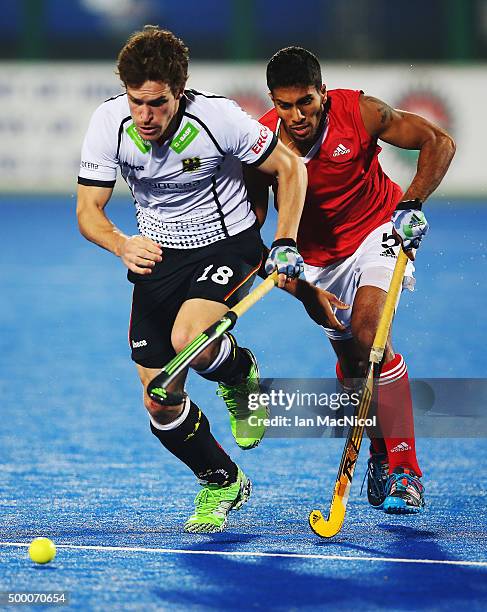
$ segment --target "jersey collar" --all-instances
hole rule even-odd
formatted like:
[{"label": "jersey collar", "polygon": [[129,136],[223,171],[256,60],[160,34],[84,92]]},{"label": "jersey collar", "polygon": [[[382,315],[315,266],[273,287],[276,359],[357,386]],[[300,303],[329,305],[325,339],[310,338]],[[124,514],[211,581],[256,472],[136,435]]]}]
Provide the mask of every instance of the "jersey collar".
[{"label": "jersey collar", "polygon": [[156,141],[159,147],[163,147],[166,143],[170,143],[175,135],[181,127],[183,117],[186,109],[187,99],[183,91],[180,101],[177,113],[175,116],[176,121],[175,126],[170,136],[163,138],[161,137]]},{"label": "jersey collar", "polygon": [[[315,142],[311,148],[305,156],[300,156],[301,159],[306,163],[310,161],[315,155],[321,147],[328,133],[329,123],[329,117],[327,113],[322,123],[321,131]],[[276,133],[278,135],[281,124],[281,120],[279,117],[276,127]]]}]

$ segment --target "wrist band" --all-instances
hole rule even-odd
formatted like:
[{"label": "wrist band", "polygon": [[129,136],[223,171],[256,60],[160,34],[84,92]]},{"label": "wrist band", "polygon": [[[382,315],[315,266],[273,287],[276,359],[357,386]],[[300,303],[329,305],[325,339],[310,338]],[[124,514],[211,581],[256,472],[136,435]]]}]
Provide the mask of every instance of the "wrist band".
[{"label": "wrist band", "polygon": [[422,208],[423,202],[418,198],[412,200],[402,201],[396,206],[395,211],[408,210],[420,210],[421,212]]},{"label": "wrist band", "polygon": [[271,248],[271,249],[275,247],[282,246],[288,246],[296,248],[298,246],[297,245],[296,241],[290,238],[279,238],[272,243]]}]

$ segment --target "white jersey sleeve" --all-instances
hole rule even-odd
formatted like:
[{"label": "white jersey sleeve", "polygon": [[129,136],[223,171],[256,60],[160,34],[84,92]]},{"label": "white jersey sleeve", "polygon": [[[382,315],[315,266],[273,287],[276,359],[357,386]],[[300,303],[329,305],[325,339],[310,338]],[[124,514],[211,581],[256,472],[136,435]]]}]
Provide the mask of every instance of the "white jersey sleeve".
[{"label": "white jersey sleeve", "polygon": [[243,162],[249,165],[259,165],[264,162],[274,149],[277,143],[277,138],[268,127],[261,124],[245,112],[233,100],[225,100],[225,111],[221,113],[217,133],[217,139],[221,142],[226,153],[230,153]]},{"label": "white jersey sleeve", "polygon": [[93,114],[83,143],[79,175],[80,183],[104,186],[113,186],[116,180],[118,163],[117,156],[117,130],[113,128],[116,121],[108,111],[107,105],[103,104],[97,108]]}]

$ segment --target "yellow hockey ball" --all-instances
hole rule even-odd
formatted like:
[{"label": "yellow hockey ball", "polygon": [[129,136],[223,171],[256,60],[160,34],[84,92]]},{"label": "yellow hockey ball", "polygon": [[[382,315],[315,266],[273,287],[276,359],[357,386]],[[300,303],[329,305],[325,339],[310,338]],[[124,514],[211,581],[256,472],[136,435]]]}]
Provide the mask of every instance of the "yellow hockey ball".
[{"label": "yellow hockey ball", "polygon": [[56,554],[56,549],[55,545],[49,538],[43,537],[36,537],[31,543],[28,550],[30,558],[36,563],[40,564],[44,564],[48,563],[53,560]]}]

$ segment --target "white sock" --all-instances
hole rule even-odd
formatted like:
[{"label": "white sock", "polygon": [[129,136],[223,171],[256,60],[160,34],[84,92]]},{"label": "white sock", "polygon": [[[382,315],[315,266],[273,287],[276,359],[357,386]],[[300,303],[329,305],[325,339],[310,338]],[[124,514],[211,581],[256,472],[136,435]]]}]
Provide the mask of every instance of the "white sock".
[{"label": "white sock", "polygon": [[187,417],[189,413],[190,407],[190,399],[188,395],[185,396],[185,402],[182,413],[173,421],[165,425],[163,425],[154,420],[154,418],[149,414],[150,420],[155,429],[163,431],[167,431],[175,429],[181,425]]},{"label": "white sock", "polygon": [[207,369],[203,370],[196,370],[200,374],[208,374],[214,371],[227,359],[231,352],[232,347],[232,343],[229,337],[225,334],[222,339],[219,352],[217,356],[213,362]]}]

